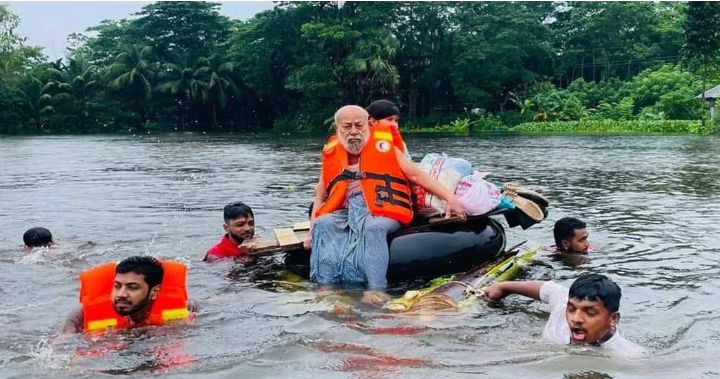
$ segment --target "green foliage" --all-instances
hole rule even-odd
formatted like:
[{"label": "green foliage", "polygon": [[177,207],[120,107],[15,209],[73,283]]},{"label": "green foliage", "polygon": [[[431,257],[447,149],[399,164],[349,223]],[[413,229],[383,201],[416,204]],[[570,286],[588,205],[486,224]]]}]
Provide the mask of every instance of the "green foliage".
[{"label": "green foliage", "polygon": [[44,57],[43,56],[40,48],[24,45],[26,39],[14,33],[15,29],[19,26],[20,20],[18,16],[11,12],[8,5],[0,3],[0,80],[4,80],[11,76],[16,76],[21,75],[30,71],[31,67],[40,63]]},{"label": "green foliage", "polygon": [[[236,130],[325,131],[328,118],[343,104],[367,105],[375,99],[390,99],[401,106],[403,130],[465,133],[503,130],[522,123],[597,122],[692,120],[702,117],[701,103],[693,98],[704,86],[720,83],[720,79],[711,68],[720,47],[713,42],[720,29],[718,3],[629,2],[284,2],[243,22],[220,15],[218,2],[152,2],[128,19],[108,20],[69,37],[67,58],[48,63],[38,47],[26,46],[24,37],[15,34],[20,19],[0,3],[0,133],[73,133],[183,130],[204,131]],[[684,37],[686,66],[676,65]]]},{"label": "green foliage", "polygon": [[658,110],[663,112],[670,119],[697,119],[700,115],[700,102],[693,98],[702,90],[701,80],[696,74],[683,70],[677,65],[664,65],[655,70],[649,69],[644,71],[635,77],[628,85],[635,100],[637,107],[655,106]]},{"label": "green foliage", "polygon": [[511,128],[511,131],[518,132],[585,133],[701,133],[701,125],[699,121],[679,120],[651,121],[626,121],[604,120],[583,120],[585,121],[564,122],[560,121],[556,122],[540,123],[524,123]]},{"label": "green foliage", "polygon": [[545,82],[532,87],[528,92],[531,97],[523,101],[515,94],[511,94],[510,100],[519,106],[521,113],[529,116],[532,121],[537,122],[545,122],[557,120],[578,120],[587,117],[588,113],[579,99],[572,93],[566,90],[558,90],[551,83]]},{"label": "green foliage", "polygon": [[[691,66],[700,68],[702,75],[701,97],[704,102],[700,105],[704,108],[705,93],[707,89],[707,83],[709,76],[716,72],[717,64],[717,60],[720,55],[720,3],[716,2],[702,1],[692,2],[688,5],[687,16],[686,20],[683,26],[683,32],[685,39],[685,45],[683,49],[683,53],[688,60]],[[705,127],[705,113],[701,108],[701,116],[703,127]]]},{"label": "green foliage", "polygon": [[132,27],[128,29],[128,35],[135,44],[150,46],[157,56],[165,59],[173,53],[185,53],[191,56],[211,56],[226,41],[230,34],[230,22],[228,18],[217,13],[222,4],[210,2],[180,1],[158,1],[143,7],[142,11],[135,14],[138,18],[132,22]]},{"label": "green foliage", "polygon": [[591,119],[596,120],[616,120],[620,121],[625,120],[630,120],[633,118],[634,102],[633,97],[626,97],[615,103],[610,103],[605,101],[601,101],[597,108],[593,110]]},{"label": "green foliage", "polygon": [[720,53],[720,3],[709,1],[689,2],[687,13],[687,17],[683,27],[683,32],[685,39],[684,54],[690,58],[697,59],[704,61],[716,58]]},{"label": "green foliage", "polygon": [[453,61],[451,74],[453,87],[461,102],[468,108],[489,108],[502,105],[507,99],[508,93],[534,82],[544,73],[550,73],[552,52],[548,39],[550,32],[547,24],[543,22],[551,5],[547,3],[513,2],[468,2],[457,3],[456,16],[457,29],[454,38],[453,47],[457,54]]},{"label": "green foliage", "polygon": [[597,82],[586,82],[583,78],[578,78],[568,86],[567,90],[577,97],[585,108],[595,108],[603,101],[612,103],[616,103],[623,98],[631,95],[624,82],[616,78],[612,78],[609,80]]}]

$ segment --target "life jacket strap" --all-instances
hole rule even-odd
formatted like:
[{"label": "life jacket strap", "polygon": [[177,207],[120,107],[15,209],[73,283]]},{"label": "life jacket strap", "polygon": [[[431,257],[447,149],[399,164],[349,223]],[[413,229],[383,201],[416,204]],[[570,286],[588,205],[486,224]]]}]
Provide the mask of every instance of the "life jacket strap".
[{"label": "life jacket strap", "polygon": [[[378,185],[375,187],[376,197],[376,206],[382,207],[384,202],[387,202],[393,205],[399,206],[407,209],[412,210],[412,206],[410,203],[410,196],[403,192],[392,188],[391,184],[394,183],[401,184],[409,189],[408,182],[404,179],[395,177],[388,174],[383,175],[372,173],[366,173],[366,177],[373,179],[382,180],[386,183],[383,185]],[[407,202],[395,198],[398,197],[407,200]]]},{"label": "life jacket strap", "polygon": [[[412,208],[410,196],[402,191],[392,188],[391,184],[394,183],[407,187],[409,192],[409,182],[403,178],[398,177],[387,174],[381,174],[370,172],[362,172],[345,169],[331,181],[328,187],[327,193],[330,193],[334,185],[341,181],[368,179],[379,180],[383,181],[385,185],[377,185],[375,189],[376,195],[376,205],[382,207],[384,202],[399,206],[411,210]],[[399,198],[407,200],[407,202],[397,199]]]},{"label": "life jacket strap", "polygon": [[329,194],[334,186],[341,181],[358,180],[363,179],[363,173],[356,171],[352,171],[345,168],[341,173],[331,180],[328,186],[327,193]]}]

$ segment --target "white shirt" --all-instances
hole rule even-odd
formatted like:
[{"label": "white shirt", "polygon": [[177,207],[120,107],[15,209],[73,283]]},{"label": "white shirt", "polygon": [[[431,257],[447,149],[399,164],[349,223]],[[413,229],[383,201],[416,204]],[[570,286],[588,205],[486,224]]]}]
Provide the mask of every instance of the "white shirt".
[{"label": "white shirt", "polygon": [[[571,340],[571,331],[566,319],[566,305],[567,307],[569,289],[559,284],[548,281],[541,286],[539,295],[541,301],[549,305],[550,311],[550,316],[546,325],[543,331],[543,337],[556,343],[563,344],[569,344]],[[610,351],[614,354],[629,358],[637,357],[643,355],[645,352],[644,348],[622,337],[618,329],[610,339],[600,345],[601,347]]]}]

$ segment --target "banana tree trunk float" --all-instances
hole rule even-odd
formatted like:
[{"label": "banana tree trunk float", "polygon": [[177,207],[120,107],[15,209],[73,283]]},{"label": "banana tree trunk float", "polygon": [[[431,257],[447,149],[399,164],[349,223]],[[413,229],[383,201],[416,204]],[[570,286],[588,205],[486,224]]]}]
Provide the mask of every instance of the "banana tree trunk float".
[{"label": "banana tree trunk float", "polygon": [[385,305],[386,309],[396,312],[422,313],[458,309],[464,304],[478,298],[484,294],[483,289],[496,282],[508,280],[517,274],[521,268],[526,266],[541,248],[536,248],[520,254],[516,247],[500,254],[497,258],[474,268],[456,278],[441,278],[435,281],[425,290],[417,291],[408,291],[403,298],[392,300]]}]

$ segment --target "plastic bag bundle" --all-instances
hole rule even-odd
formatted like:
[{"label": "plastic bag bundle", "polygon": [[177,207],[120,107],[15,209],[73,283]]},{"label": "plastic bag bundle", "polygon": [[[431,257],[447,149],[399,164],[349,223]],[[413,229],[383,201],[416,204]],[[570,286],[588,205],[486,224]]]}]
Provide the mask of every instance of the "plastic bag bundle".
[{"label": "plastic bag bundle", "polygon": [[[433,153],[425,156],[420,163],[422,170],[438,181],[451,192],[454,192],[462,177],[469,175],[471,171],[471,164],[467,161],[463,159],[450,157],[444,154],[437,154]],[[420,186],[414,185],[413,192],[415,196],[414,208],[416,213],[423,215],[430,215],[438,213],[443,213],[445,209],[445,202],[438,197],[430,193]]]},{"label": "plastic bag bundle", "polygon": [[489,212],[495,209],[499,204],[501,200],[501,191],[495,185],[484,180],[483,176],[480,172],[476,171],[471,175],[465,176],[459,182],[455,192],[468,215],[481,215]]}]

